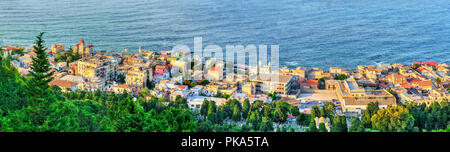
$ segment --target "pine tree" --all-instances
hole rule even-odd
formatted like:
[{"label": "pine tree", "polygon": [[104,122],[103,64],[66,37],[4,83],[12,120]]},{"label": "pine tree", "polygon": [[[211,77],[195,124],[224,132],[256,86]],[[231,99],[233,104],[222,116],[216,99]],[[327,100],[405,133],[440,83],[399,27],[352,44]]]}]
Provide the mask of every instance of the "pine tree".
[{"label": "pine tree", "polygon": [[232,119],[235,121],[239,121],[241,118],[240,110],[237,104],[234,106],[232,117]]},{"label": "pine tree", "polygon": [[41,101],[45,101],[44,98],[49,96],[49,87],[48,83],[54,79],[50,76],[52,76],[54,72],[49,72],[50,70],[50,64],[48,60],[48,57],[46,53],[47,48],[44,47],[44,41],[42,38],[44,33],[42,32],[36,37],[37,39],[35,42],[34,50],[37,56],[32,58],[31,72],[30,70],[31,77],[28,81],[28,90],[30,91],[30,95],[36,100]]},{"label": "pine tree", "polygon": [[245,99],[243,104],[243,108],[242,113],[243,111],[242,115],[245,120],[248,116],[248,114],[250,110],[250,106],[249,99]]},{"label": "pine tree", "polygon": [[316,124],[314,119],[311,119],[308,130],[308,132],[318,132],[317,127],[316,129]]}]

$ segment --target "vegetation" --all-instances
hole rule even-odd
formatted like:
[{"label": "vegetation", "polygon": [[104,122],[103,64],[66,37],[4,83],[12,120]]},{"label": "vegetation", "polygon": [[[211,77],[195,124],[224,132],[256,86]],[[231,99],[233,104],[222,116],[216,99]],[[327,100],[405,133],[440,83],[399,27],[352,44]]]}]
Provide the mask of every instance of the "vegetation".
[{"label": "vegetation", "polygon": [[81,56],[78,51],[74,53],[72,48],[69,48],[66,52],[57,54],[55,56],[55,62],[65,62],[70,63],[77,60],[81,59]]},{"label": "vegetation", "polygon": [[[42,38],[44,33],[37,36],[34,48],[36,55],[33,59],[30,74],[26,77],[21,76],[15,67],[11,66],[11,58],[0,56],[0,116],[0,131],[21,132],[35,131],[50,132],[192,132],[246,132],[261,131],[268,132],[275,131],[279,132],[296,131],[291,125],[287,118],[291,115],[295,117],[297,122],[293,125],[309,126],[306,131],[313,132],[328,132],[327,127],[330,127],[332,132],[403,132],[407,131],[440,132],[448,132],[450,127],[448,118],[449,114],[448,101],[434,102],[428,105],[409,102],[404,105],[392,106],[385,109],[380,109],[377,102],[369,103],[361,118],[353,118],[348,126],[347,118],[336,113],[336,106],[332,103],[327,103],[322,106],[313,106],[310,114],[300,113],[298,107],[276,100],[270,103],[257,100],[251,103],[248,99],[242,103],[234,99],[229,100],[223,105],[217,106],[214,101],[205,100],[199,110],[193,110],[188,107],[187,100],[177,95],[175,101],[170,101],[166,98],[147,97],[151,92],[147,89],[142,89],[135,97],[126,92],[118,94],[98,91],[92,92],[83,91],[62,93],[60,88],[54,86],[50,87],[48,83],[52,80],[48,59]],[[316,122],[314,118],[325,118],[330,122]],[[272,98],[278,98],[275,93],[271,93]]]},{"label": "vegetation", "polygon": [[335,79],[338,80],[346,80],[348,78],[347,75],[343,74],[338,74],[340,75],[337,75]]}]

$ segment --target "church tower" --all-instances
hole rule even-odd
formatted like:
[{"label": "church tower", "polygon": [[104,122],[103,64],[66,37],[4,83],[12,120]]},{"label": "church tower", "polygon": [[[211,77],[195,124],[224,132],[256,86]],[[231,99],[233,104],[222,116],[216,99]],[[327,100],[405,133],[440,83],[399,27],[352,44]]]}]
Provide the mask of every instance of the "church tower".
[{"label": "church tower", "polygon": [[139,47],[139,56],[143,55],[142,54],[142,50],[140,45]]}]

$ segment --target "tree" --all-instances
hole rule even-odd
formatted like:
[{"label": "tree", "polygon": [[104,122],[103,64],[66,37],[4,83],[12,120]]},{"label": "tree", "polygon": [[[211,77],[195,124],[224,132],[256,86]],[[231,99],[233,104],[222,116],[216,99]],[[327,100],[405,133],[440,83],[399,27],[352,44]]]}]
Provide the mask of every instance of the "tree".
[{"label": "tree", "polygon": [[52,76],[54,72],[49,72],[50,70],[50,64],[48,60],[48,57],[46,53],[47,48],[44,47],[44,41],[42,38],[44,34],[42,31],[36,38],[38,39],[35,41],[34,50],[37,56],[32,58],[31,70],[30,73],[31,77],[29,81],[28,82],[28,90],[30,91],[30,95],[36,100],[39,102],[41,102],[45,101],[44,98],[49,96],[50,92],[48,83],[54,79],[50,76]]},{"label": "tree", "polygon": [[319,123],[319,127],[318,132],[328,132],[328,129],[327,131],[326,127],[324,123]]},{"label": "tree", "polygon": [[204,100],[201,106],[200,110],[201,116],[202,114],[205,118],[207,116],[208,112],[209,105],[207,104],[209,104],[208,100],[204,99]]},{"label": "tree", "polygon": [[338,80],[346,80],[347,79],[347,75],[343,74],[338,74],[340,75],[337,75],[335,79]]},{"label": "tree", "polygon": [[366,110],[363,113],[361,117],[361,122],[365,129],[366,128],[372,128],[372,124],[371,119],[374,114],[379,110],[378,102],[370,102],[367,106]]},{"label": "tree", "polygon": [[309,121],[310,123],[311,117],[311,116],[307,114],[301,113],[296,117],[296,121],[298,125],[304,125],[304,126],[308,125]]},{"label": "tree", "polygon": [[356,118],[351,121],[351,125],[349,130],[351,131],[349,132],[364,132],[365,129],[361,123],[361,121],[357,118]]},{"label": "tree", "polygon": [[121,74],[120,73],[117,77],[117,82],[120,83],[125,83],[125,75]]},{"label": "tree", "polygon": [[347,132],[346,122],[345,125],[343,121],[345,121],[345,117],[341,116],[337,114],[336,114],[333,120],[333,124],[331,130],[333,132]]},{"label": "tree", "polygon": [[274,131],[273,130],[273,121],[268,117],[264,116],[263,118],[262,116],[261,128],[260,130],[264,132]]},{"label": "tree", "polygon": [[321,115],[319,108],[317,105],[313,105],[315,106],[312,106],[311,113],[312,119],[317,118],[315,117],[320,117]]},{"label": "tree", "polygon": [[232,119],[235,121],[240,121],[241,117],[241,114],[239,113],[241,113],[239,108],[238,105],[235,105],[233,111]]},{"label": "tree", "polygon": [[243,118],[246,119],[250,110],[250,106],[249,99],[245,99],[243,104],[242,115]]},{"label": "tree", "polygon": [[321,89],[325,89],[325,82],[327,78],[328,77],[323,77],[319,79],[318,82],[318,88]]},{"label": "tree", "polygon": [[410,114],[408,109],[402,106],[391,106],[386,109],[382,109],[372,116],[371,120],[372,124],[372,129],[381,130],[379,131],[386,132],[402,132],[411,131],[413,130],[414,120],[413,116]]},{"label": "tree", "polygon": [[253,129],[257,130],[258,128],[259,130],[261,119],[261,118],[258,111],[252,111],[251,110],[250,115],[247,119],[246,122],[251,124]]},{"label": "tree", "polygon": [[313,120],[312,118],[309,124],[309,127],[307,131],[310,132],[318,132],[314,118]]}]

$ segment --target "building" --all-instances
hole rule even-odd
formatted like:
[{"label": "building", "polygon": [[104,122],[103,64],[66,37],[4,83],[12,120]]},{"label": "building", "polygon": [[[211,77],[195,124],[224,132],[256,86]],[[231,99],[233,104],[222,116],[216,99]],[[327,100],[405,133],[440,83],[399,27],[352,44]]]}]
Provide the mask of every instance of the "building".
[{"label": "building", "polygon": [[130,85],[131,87],[142,88],[147,86],[147,82],[149,78],[148,70],[144,68],[140,67],[135,67],[130,70],[127,72],[125,80],[126,84]]},{"label": "building", "polygon": [[241,90],[243,91],[241,92],[247,95],[247,96],[251,95],[255,95],[256,93],[256,89],[253,83],[247,83],[249,84],[242,85]]},{"label": "building", "polygon": [[73,48],[73,53],[77,53],[83,57],[88,57],[92,55],[90,54],[92,54],[94,50],[93,49],[94,46],[92,45],[86,45],[83,39],[82,40],[81,38],[80,43],[76,44]]},{"label": "building", "polygon": [[77,71],[73,73],[75,73],[88,79],[97,78],[98,78],[105,81],[116,80],[116,78],[118,74],[118,64],[117,60],[113,57],[104,55],[97,54],[97,55],[86,58],[84,58],[80,59],[77,63]]},{"label": "building", "polygon": [[209,69],[208,72],[208,79],[211,80],[220,81],[218,80],[223,80],[223,68],[219,67],[213,67]]},{"label": "building", "polygon": [[400,75],[396,73],[392,74],[389,74],[385,76],[385,79],[391,83],[393,84],[397,84],[400,85],[406,82],[407,82],[406,79],[406,77],[402,75]]},{"label": "building", "polygon": [[64,49],[64,44],[53,44],[51,48],[51,52],[52,54],[56,54],[64,51],[65,47]]},{"label": "building", "polygon": [[294,81],[296,81],[293,76],[289,75],[285,75],[271,74],[272,75],[266,74],[261,74],[257,76],[255,80],[251,80],[256,83],[255,84],[255,89],[257,93],[262,93],[264,94],[269,93],[276,92],[277,94],[286,95],[290,94]]},{"label": "building", "polygon": [[63,92],[71,91],[73,92],[77,91],[77,87],[78,83],[66,80],[60,80],[56,79],[52,81],[48,84],[51,86],[57,86],[62,89],[60,90]]},{"label": "building", "polygon": [[130,86],[126,84],[121,84],[114,86],[112,89],[113,92],[117,94],[118,93],[122,93],[124,92],[131,93],[131,86]]},{"label": "building", "polygon": [[324,73],[322,69],[317,68],[313,68],[309,70],[307,74],[307,78],[310,80],[319,79],[323,77],[324,76],[323,72]]},{"label": "building", "polygon": [[356,81],[352,78],[345,80],[331,80],[326,83],[326,89],[334,90],[341,104],[341,109],[342,107],[343,112],[355,112],[360,113],[366,109],[367,105],[371,102],[378,102],[380,108],[386,108],[390,105],[396,105],[396,98],[385,90],[366,90],[358,85]]}]

